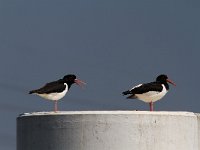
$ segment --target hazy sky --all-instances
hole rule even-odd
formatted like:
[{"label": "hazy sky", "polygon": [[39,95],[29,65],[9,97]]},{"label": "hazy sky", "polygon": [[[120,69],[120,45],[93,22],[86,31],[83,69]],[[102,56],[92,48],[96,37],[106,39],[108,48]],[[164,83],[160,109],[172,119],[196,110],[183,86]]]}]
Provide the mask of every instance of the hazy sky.
[{"label": "hazy sky", "polygon": [[47,82],[62,78],[65,74],[74,73],[79,78],[88,83],[84,90],[74,85],[64,99],[59,102],[59,110],[67,110],[149,110],[148,104],[137,100],[128,100],[123,97],[121,92],[130,88],[134,85],[155,80],[156,76],[163,73],[167,74],[177,85],[177,87],[170,86],[170,91],[162,100],[155,103],[155,110],[172,111],[190,111],[199,112],[200,101],[198,96],[200,71],[199,72],[200,42],[200,21],[199,17],[200,11],[200,1],[196,0],[187,1],[179,0],[125,0],[121,1],[117,0],[47,0],[0,0],[0,77],[0,92],[1,96],[0,107],[0,115],[1,119],[0,128],[0,149],[5,150],[13,150],[16,146],[15,138],[16,134],[16,118],[20,113],[36,111],[49,111],[53,110],[53,102],[48,101],[33,95],[28,95],[28,91],[42,86]]}]

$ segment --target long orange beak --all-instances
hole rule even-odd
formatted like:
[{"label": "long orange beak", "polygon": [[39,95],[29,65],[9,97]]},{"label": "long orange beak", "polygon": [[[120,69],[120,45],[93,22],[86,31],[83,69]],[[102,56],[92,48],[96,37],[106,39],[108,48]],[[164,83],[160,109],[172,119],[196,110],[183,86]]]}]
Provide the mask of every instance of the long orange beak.
[{"label": "long orange beak", "polygon": [[81,87],[83,87],[86,83],[78,79],[75,79],[74,82]]},{"label": "long orange beak", "polygon": [[170,83],[175,86],[177,85],[172,81],[169,79],[165,80]]}]

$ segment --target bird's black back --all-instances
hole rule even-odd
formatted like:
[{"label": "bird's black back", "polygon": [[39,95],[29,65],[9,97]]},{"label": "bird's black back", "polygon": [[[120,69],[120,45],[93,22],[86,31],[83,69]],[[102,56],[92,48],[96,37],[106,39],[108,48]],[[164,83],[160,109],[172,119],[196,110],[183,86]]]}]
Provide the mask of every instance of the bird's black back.
[{"label": "bird's black back", "polygon": [[[123,92],[123,95],[125,95],[132,94],[130,95],[141,94],[146,93],[150,91],[154,91],[161,92],[163,89],[162,83],[155,81],[157,82],[146,83],[141,85],[137,87],[134,87],[133,89]],[[166,84],[165,86],[168,91],[169,87],[167,83]]]},{"label": "bird's black back", "polygon": [[141,94],[146,93],[150,91],[154,91],[161,92],[163,88],[161,84],[157,82],[153,82],[149,83],[143,84],[141,86],[133,88],[131,91],[132,94]]},{"label": "bird's black back", "polygon": [[52,82],[48,83],[41,88],[39,89],[30,91],[29,94],[35,93],[42,94],[57,93],[64,91],[66,87],[66,85],[64,85],[64,83],[62,79]]}]

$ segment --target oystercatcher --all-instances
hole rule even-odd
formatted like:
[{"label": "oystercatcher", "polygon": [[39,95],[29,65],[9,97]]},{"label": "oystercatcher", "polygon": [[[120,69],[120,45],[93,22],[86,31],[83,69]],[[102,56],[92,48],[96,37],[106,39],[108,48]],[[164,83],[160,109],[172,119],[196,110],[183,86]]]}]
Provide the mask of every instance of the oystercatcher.
[{"label": "oystercatcher", "polygon": [[130,95],[126,98],[131,99],[138,99],[143,101],[147,103],[149,103],[150,107],[150,111],[153,111],[153,102],[154,102],[163,98],[168,91],[169,90],[169,86],[168,83],[170,83],[175,86],[176,86],[174,82],[169,79],[168,79],[167,75],[162,74],[157,77],[155,82],[148,83],[142,84],[140,84],[127,91],[123,92],[123,95]]},{"label": "oystercatcher", "polygon": [[79,85],[80,86],[81,86],[86,83],[78,79],[76,79],[76,76],[72,74],[70,74],[63,77],[63,78],[56,81],[51,82],[46,84],[42,87],[38,89],[30,91],[29,94],[35,94],[41,97],[46,99],[55,101],[54,106],[54,111],[56,112],[58,109],[57,105],[57,101],[64,97],[66,93],[67,93],[71,86],[71,85],[75,83]]}]

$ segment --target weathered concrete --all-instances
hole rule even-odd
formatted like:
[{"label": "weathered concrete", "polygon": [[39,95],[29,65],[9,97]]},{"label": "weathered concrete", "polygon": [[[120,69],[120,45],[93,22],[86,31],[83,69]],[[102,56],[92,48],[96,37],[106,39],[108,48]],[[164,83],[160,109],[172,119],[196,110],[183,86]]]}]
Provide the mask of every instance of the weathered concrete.
[{"label": "weathered concrete", "polygon": [[198,115],[191,112],[157,112],[135,111],[69,111],[67,112],[60,112],[56,113],[52,112],[45,112],[27,113],[22,115],[17,118],[17,150],[200,150],[199,146],[200,142],[200,123]]},{"label": "weathered concrete", "polygon": [[196,114],[198,123],[198,150],[200,150],[200,114]]}]

